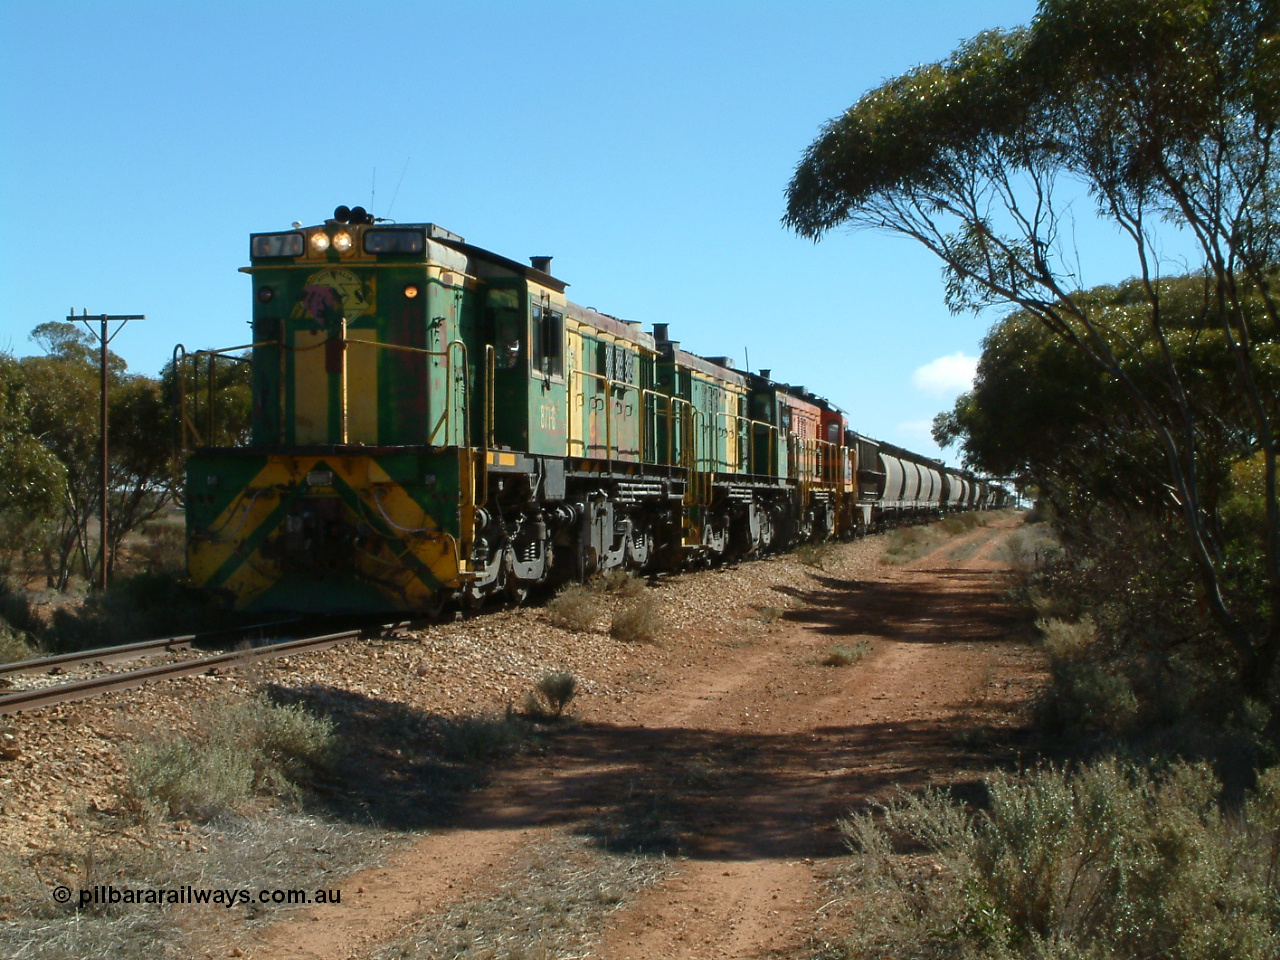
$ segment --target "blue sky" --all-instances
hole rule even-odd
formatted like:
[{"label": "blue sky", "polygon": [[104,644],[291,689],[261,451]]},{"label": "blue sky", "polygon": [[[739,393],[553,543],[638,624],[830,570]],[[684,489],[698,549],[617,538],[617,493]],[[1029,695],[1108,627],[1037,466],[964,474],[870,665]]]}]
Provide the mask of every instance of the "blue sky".
[{"label": "blue sky", "polygon": [[837,233],[815,245],[782,229],[783,193],[794,166],[823,123],[883,80],[946,54],[981,29],[1026,23],[1035,11],[1030,0],[898,0],[894,2],[382,2],[52,3],[0,4],[0,194],[10,227],[0,242],[0,285],[8,305],[0,321],[0,349],[30,354],[29,329],[76,311],[147,314],[113,344],[134,370],[156,374],[178,341],[192,348],[245,343],[250,305],[246,264],[249,233],[322,222],[340,202],[404,221],[435,221],[479,245],[516,259],[548,253],[576,302],[647,324],[667,322],[686,348],[705,355],[728,355],[827,396],[846,409],[858,430],[933,454],[926,425],[961,389],[992,316],[950,316],[943,303],[939,264],[908,241],[872,233]]}]

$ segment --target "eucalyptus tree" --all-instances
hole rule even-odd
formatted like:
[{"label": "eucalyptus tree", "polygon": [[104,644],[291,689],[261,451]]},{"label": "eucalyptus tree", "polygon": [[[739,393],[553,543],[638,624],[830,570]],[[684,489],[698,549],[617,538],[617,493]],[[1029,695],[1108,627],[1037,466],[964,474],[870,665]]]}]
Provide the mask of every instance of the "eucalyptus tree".
[{"label": "eucalyptus tree", "polygon": [[[0,353],[0,528],[8,541],[2,549],[11,551],[25,540],[24,533],[33,526],[51,520],[61,503],[66,477],[61,463],[34,432],[31,421],[31,400],[18,361],[8,354]],[[0,569],[8,565],[0,562]]]},{"label": "eucalyptus tree", "polygon": [[[940,63],[921,66],[874,89],[825,126],[803,157],[788,188],[785,224],[815,240],[840,225],[881,229],[912,237],[941,258],[949,307],[958,311],[1001,305],[1017,307],[1087,359],[1120,389],[1158,451],[1165,504],[1176,514],[1209,611],[1233,648],[1243,690],[1257,698],[1270,695],[1280,657],[1280,517],[1275,479],[1280,415],[1259,374],[1259,366],[1278,362],[1280,309],[1274,284],[1280,231],[1274,144],[1280,116],[1280,4],[1275,0],[1044,0],[1027,28],[981,33]],[[1236,463],[1262,458],[1263,596],[1259,609],[1243,610],[1223,593],[1224,555],[1213,504],[1203,488],[1224,452],[1206,449],[1205,418],[1187,381],[1196,375],[1181,339],[1216,339],[1231,358],[1233,388],[1243,400],[1221,432]],[[1142,338],[1135,336],[1132,304],[1125,311],[1082,293],[1071,202],[1083,184],[1099,213],[1132,242],[1132,270],[1141,291]],[[1201,323],[1171,331],[1166,318],[1161,239],[1170,227],[1186,231],[1197,247]]]}]

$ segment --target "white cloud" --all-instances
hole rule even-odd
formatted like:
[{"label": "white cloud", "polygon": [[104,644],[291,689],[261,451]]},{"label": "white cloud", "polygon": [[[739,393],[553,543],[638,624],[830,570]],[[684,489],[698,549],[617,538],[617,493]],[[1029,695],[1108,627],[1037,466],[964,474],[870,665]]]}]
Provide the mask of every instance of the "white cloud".
[{"label": "white cloud", "polygon": [[936,396],[957,394],[971,389],[976,370],[977,358],[968,356],[961,351],[934,360],[916,369],[912,375],[911,382],[916,389]]}]

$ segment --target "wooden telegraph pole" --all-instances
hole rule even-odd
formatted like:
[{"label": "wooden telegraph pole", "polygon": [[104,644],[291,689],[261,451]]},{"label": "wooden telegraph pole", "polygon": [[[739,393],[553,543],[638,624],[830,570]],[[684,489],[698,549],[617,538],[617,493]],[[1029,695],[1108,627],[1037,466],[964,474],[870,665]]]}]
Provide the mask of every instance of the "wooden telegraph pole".
[{"label": "wooden telegraph pole", "polygon": [[[105,590],[107,583],[108,535],[108,345],[129,320],[145,320],[145,315],[101,315],[89,318],[86,308],[80,316],[76,316],[73,309],[67,319],[71,322],[80,321],[99,340],[101,363],[100,418],[101,458],[99,588]],[[109,334],[108,325],[112,322],[120,322],[115,331]],[[91,319],[100,322],[100,330],[96,332],[90,324]]]}]

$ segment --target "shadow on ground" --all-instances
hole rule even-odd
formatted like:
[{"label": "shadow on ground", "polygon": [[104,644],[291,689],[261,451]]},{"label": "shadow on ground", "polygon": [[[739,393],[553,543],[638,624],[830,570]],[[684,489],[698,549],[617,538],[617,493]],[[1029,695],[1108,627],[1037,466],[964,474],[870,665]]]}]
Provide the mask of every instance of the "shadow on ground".
[{"label": "shadow on ground", "polygon": [[1025,640],[1032,625],[1027,614],[1008,602],[1001,583],[989,572],[941,569],[913,571],[929,578],[888,581],[853,581],[818,575],[812,576],[813,588],[782,586],[773,588],[803,605],[785,612],[784,619],[808,625],[823,633],[837,636],[858,635],[879,636],[903,642],[998,643]]},{"label": "shadow on ground", "polygon": [[[313,804],[329,815],[396,830],[461,827],[479,829],[558,825],[589,836],[609,850],[726,859],[818,857],[842,850],[835,820],[854,804],[888,796],[894,788],[921,789],[943,768],[957,793],[972,799],[982,797],[981,778],[1010,744],[984,743],[978,751],[965,738],[973,728],[964,703],[953,705],[949,718],[818,727],[786,735],[693,728],[592,723],[540,724],[512,714],[457,720],[331,687],[275,690],[276,699],[305,703],[312,712],[333,717],[345,748],[340,759],[316,783]],[[945,570],[926,581],[854,582],[816,575],[811,589],[780,588],[806,606],[785,616],[834,636],[867,635],[943,645],[1003,642],[1020,634],[1024,619],[1007,604],[987,573]],[[478,792],[500,768],[504,774],[496,789]],[[937,576],[951,579],[956,589],[937,591]]]}]

